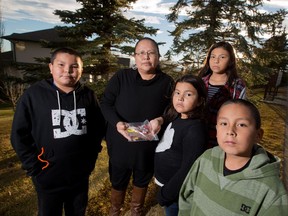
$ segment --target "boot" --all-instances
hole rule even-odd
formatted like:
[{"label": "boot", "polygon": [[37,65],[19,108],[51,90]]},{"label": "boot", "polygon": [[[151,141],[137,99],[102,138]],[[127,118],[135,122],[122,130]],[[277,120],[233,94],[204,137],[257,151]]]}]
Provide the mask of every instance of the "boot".
[{"label": "boot", "polygon": [[131,204],[130,202],[131,210],[131,216],[142,216],[143,214],[143,207],[147,190],[147,187],[143,188],[138,188],[140,187],[133,186],[132,195]]},{"label": "boot", "polygon": [[111,193],[111,207],[109,212],[109,216],[119,216],[121,211],[122,206],[124,202],[125,196],[126,191],[119,191],[112,188]]}]

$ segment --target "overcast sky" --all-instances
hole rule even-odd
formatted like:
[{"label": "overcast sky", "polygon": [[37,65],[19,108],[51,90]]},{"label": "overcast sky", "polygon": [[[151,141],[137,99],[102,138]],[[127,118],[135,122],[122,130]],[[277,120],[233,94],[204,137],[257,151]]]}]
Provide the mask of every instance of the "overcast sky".
[{"label": "overcast sky", "polygon": [[[57,9],[74,11],[82,6],[74,0],[47,0],[45,4],[42,0],[0,0],[2,10],[2,18],[5,30],[4,35],[9,35],[13,33],[21,33],[52,28],[56,25],[61,25],[60,18],[52,13]],[[166,42],[166,45],[160,46],[161,55],[164,55],[171,45],[172,39],[169,35],[168,30],[173,30],[173,24],[167,22],[165,17],[169,12],[169,8],[175,4],[178,0],[139,0],[133,5],[133,9],[125,14],[128,18],[136,17],[134,18],[139,19],[146,18],[145,24],[159,29],[157,36],[153,37],[157,42]],[[275,12],[281,8],[288,10],[288,0],[269,0],[271,1],[264,0],[264,5],[263,10],[271,11]],[[10,50],[10,44],[5,40],[4,49],[5,51]],[[288,16],[283,23],[288,27]]]}]

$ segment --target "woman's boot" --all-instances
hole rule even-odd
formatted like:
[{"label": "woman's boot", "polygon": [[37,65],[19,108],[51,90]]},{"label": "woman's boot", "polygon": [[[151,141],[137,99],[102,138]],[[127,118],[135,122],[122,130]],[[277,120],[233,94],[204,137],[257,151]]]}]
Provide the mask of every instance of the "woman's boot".
[{"label": "woman's boot", "polygon": [[131,204],[130,202],[131,210],[131,216],[142,216],[143,214],[143,208],[146,194],[147,190],[147,187],[143,188],[138,188],[140,187],[133,186],[132,195]]},{"label": "woman's boot", "polygon": [[127,191],[119,191],[112,188],[111,193],[111,207],[109,212],[109,216],[119,216],[121,211],[121,209],[123,205],[125,197],[125,192]]}]

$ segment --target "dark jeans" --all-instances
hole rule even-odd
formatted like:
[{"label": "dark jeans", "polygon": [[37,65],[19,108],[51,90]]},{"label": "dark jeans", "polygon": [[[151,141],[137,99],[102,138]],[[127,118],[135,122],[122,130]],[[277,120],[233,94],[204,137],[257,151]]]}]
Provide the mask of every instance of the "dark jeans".
[{"label": "dark jeans", "polygon": [[62,216],[63,206],[65,212],[65,216],[84,216],[85,214],[86,209],[88,201],[88,180],[86,184],[87,185],[81,185],[81,187],[74,190],[75,189],[68,191],[67,190],[59,192],[51,193],[47,193],[37,192],[38,198],[38,216]]},{"label": "dark jeans", "polygon": [[177,216],[178,214],[179,209],[178,207],[178,203],[174,203],[169,206],[166,206],[164,207],[165,211],[165,215],[168,216]]}]

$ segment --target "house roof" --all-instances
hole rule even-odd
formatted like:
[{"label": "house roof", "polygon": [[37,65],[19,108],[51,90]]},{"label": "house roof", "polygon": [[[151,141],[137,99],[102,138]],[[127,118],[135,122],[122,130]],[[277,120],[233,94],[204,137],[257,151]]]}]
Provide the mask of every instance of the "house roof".
[{"label": "house roof", "polygon": [[56,42],[61,42],[65,41],[65,38],[59,36],[59,34],[54,27],[50,29],[48,29],[30,32],[24,33],[14,33],[10,35],[6,36],[2,36],[1,38],[11,41],[24,41],[35,42],[39,42],[43,40],[51,41]]}]

